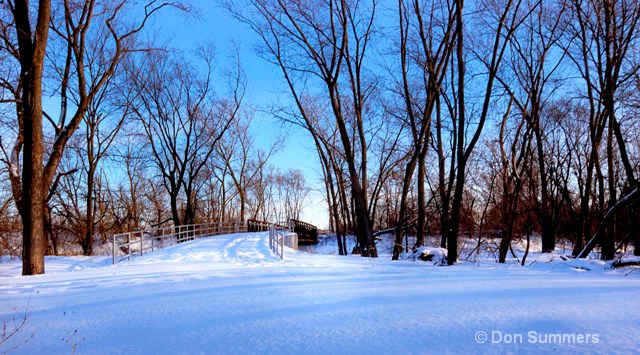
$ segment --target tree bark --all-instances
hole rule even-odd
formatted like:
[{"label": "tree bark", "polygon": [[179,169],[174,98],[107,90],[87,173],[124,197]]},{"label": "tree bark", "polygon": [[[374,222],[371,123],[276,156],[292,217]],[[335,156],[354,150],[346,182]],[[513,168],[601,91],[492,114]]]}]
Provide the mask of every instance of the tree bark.
[{"label": "tree bark", "polygon": [[89,161],[90,159],[87,180],[86,213],[86,229],[84,238],[82,242],[82,247],[84,255],[87,256],[92,255],[92,245],[94,230],[95,219],[94,218],[94,190],[95,168],[90,154]]},{"label": "tree bark", "polygon": [[361,256],[368,257],[377,257],[378,255],[373,236],[371,221],[368,212],[368,208],[366,198],[366,193],[363,189],[355,163],[355,159],[349,135],[343,115],[340,107],[339,96],[337,92],[337,85],[331,82],[327,82],[329,92],[332,106],[339,133],[344,150],[345,159],[348,167],[349,176],[351,184],[351,191],[354,202],[354,212],[356,221],[357,235],[361,245]]},{"label": "tree bark", "polygon": [[22,104],[24,147],[22,173],[22,207],[20,211],[23,224],[23,275],[33,275],[45,273],[44,257],[46,250],[45,219],[45,193],[43,159],[44,155],[43,130],[42,120],[43,116],[42,101],[43,71],[51,12],[51,0],[40,0],[38,4],[38,15],[36,23],[35,33],[32,33],[29,15],[30,11],[28,0],[17,0],[13,12],[18,40],[21,70],[20,77],[23,84],[22,93]]},{"label": "tree bark", "polygon": [[425,235],[426,209],[425,182],[426,169],[425,162],[426,157],[428,150],[428,144],[425,143],[421,150],[418,164],[418,178],[417,182],[418,186],[418,201],[417,232],[417,236],[415,248],[419,247],[424,245]]},{"label": "tree bark", "polygon": [[456,1],[456,37],[457,41],[456,52],[458,81],[457,79],[458,119],[457,133],[457,145],[454,153],[458,163],[456,177],[455,187],[451,209],[450,228],[447,232],[447,261],[448,265],[453,265],[457,260],[458,253],[457,249],[458,245],[458,240],[460,216],[463,194],[463,189],[465,181],[466,159],[464,146],[466,129],[465,122],[465,96],[464,92],[465,78],[464,40],[463,21],[463,0]]}]

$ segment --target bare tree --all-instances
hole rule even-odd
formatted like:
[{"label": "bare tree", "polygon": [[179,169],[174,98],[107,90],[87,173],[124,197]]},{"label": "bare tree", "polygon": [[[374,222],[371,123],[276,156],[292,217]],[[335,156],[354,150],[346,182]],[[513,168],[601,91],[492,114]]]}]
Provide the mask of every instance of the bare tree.
[{"label": "bare tree", "polygon": [[[589,106],[589,135],[590,153],[586,168],[585,193],[582,194],[579,217],[581,223],[574,249],[574,254],[584,258],[599,241],[603,245],[603,259],[612,259],[615,252],[615,219],[617,210],[636,201],[638,195],[637,182],[628,152],[626,140],[616,110],[616,101],[626,83],[631,81],[640,68],[640,64],[633,61],[630,53],[638,44],[638,33],[637,26],[640,19],[640,4],[636,0],[622,1],[585,2],[577,0],[572,2],[574,16],[569,19],[571,40],[564,43],[564,47],[583,81],[586,94],[585,100]],[[594,185],[594,177],[600,186],[598,191],[603,218],[594,236],[590,238],[592,218],[590,206],[591,196],[590,192]],[[625,197],[618,202],[615,183],[614,148],[614,138],[627,182]],[[606,157],[609,185],[605,187],[599,152],[606,133]],[[605,203],[605,189],[608,190],[609,202]],[[584,241],[587,237],[591,241],[584,247]]]},{"label": "bare tree", "polygon": [[557,42],[562,38],[565,24],[561,21],[567,8],[563,2],[531,1],[525,5],[529,7],[531,13],[511,38],[511,48],[505,68],[497,77],[501,85],[509,94],[517,111],[527,121],[526,125],[531,127],[535,141],[538,177],[540,182],[540,199],[537,209],[541,227],[542,245],[542,252],[550,252],[554,250],[556,237],[557,221],[554,217],[554,206],[552,202],[548,163],[545,154],[545,136],[542,124],[542,117],[547,102],[558,89],[557,71],[561,64],[564,56],[554,52]]},{"label": "bare tree", "polygon": [[[3,8],[3,12],[9,11],[12,16],[4,17],[2,27],[6,28],[13,22],[17,35],[5,38],[5,48],[12,49],[11,53],[20,63],[19,79],[16,83],[15,98],[17,120],[20,127],[13,150],[10,172],[15,201],[23,221],[23,275],[43,274],[45,247],[44,215],[45,183],[43,166],[44,152],[43,142],[42,109],[43,71],[51,14],[51,0],[41,0],[38,5],[37,22],[31,19],[31,10],[27,1],[18,1]],[[23,152],[21,179],[19,169],[19,156],[24,147],[28,148]],[[17,37],[17,45],[13,40]],[[33,30],[32,23],[36,23]]]},{"label": "bare tree", "polygon": [[377,252],[373,238],[371,219],[368,213],[367,144],[365,121],[368,112],[370,95],[375,91],[376,81],[367,80],[365,60],[374,30],[373,25],[378,2],[348,1],[331,1],[325,4],[311,1],[275,1],[259,0],[248,2],[253,11],[243,12],[238,4],[227,2],[227,7],[242,21],[250,26],[263,41],[263,56],[281,69],[297,107],[307,122],[312,122],[305,110],[305,97],[309,96],[305,82],[317,79],[323,93],[321,97],[331,109],[331,113],[338,131],[343,155],[348,168],[348,174],[355,211],[358,238],[362,247],[362,256],[377,257]]},{"label": "bare tree", "polygon": [[[203,75],[181,58],[171,58],[163,53],[156,52],[147,56],[142,64],[150,68],[148,77],[130,76],[131,83],[140,94],[138,99],[131,103],[130,108],[141,124],[155,167],[162,177],[163,185],[170,196],[171,216],[174,226],[195,223],[195,200],[202,172],[207,162],[212,155],[222,137],[236,118],[241,106],[245,91],[245,83],[242,71],[237,70],[231,80],[231,97],[227,99],[222,98],[214,101],[212,84],[213,66],[212,51],[201,51],[206,70]],[[167,76],[174,79],[167,82]],[[182,198],[183,206],[179,205]]]},{"label": "bare tree", "polygon": [[[57,169],[69,139],[77,129],[89,106],[97,94],[113,74],[125,55],[136,49],[134,39],[146,25],[149,18],[160,9],[171,5],[170,3],[153,1],[144,6],[144,14],[137,23],[127,23],[123,21],[130,9],[126,0],[116,4],[89,0],[79,3],[65,3],[52,9],[51,0],[40,0],[33,13],[28,1],[20,0],[2,6],[2,28],[9,28],[8,24],[15,25],[15,36],[4,32],[4,46],[20,65],[20,75],[14,82],[16,122],[20,128],[13,149],[11,164],[11,181],[15,200],[23,221],[23,275],[44,274],[44,257],[46,246],[44,220],[46,199],[58,179]],[[44,71],[48,51],[48,43],[60,45],[62,57],[55,57],[54,62],[61,58],[62,66],[54,66],[59,72],[47,74],[56,79],[59,84],[54,84],[61,99],[59,120],[55,121],[52,117],[43,112],[42,103]],[[87,73],[90,47],[86,44],[91,36],[103,36],[101,47],[106,49],[100,61],[102,69],[93,76]],[[54,133],[51,147],[45,158],[43,118],[50,122]],[[22,155],[22,173],[19,175],[20,155]],[[50,38],[50,28],[55,36]],[[36,12],[37,19],[30,18]],[[13,81],[7,78],[5,82]]]},{"label": "bare tree", "polygon": [[254,139],[249,130],[252,119],[251,117],[243,116],[233,122],[230,127],[227,134],[220,140],[220,144],[216,145],[216,154],[219,160],[221,160],[225,170],[230,177],[239,199],[240,209],[239,221],[244,222],[246,217],[247,195],[249,188],[260,178],[260,174],[271,155],[276,152],[279,145],[277,141],[266,151],[256,151],[254,144]]},{"label": "bare tree", "polygon": [[207,164],[208,167],[206,171],[205,187],[204,191],[207,196],[206,203],[206,207],[208,211],[207,216],[214,221],[229,221],[237,219],[238,213],[232,211],[232,202],[236,196],[236,190],[228,183],[229,175],[228,168],[225,163],[212,160]]},{"label": "bare tree", "polygon": [[[465,37],[462,1],[456,1],[456,66],[456,89],[453,104],[455,119],[456,133],[455,157],[456,161],[455,184],[451,208],[450,229],[446,231],[448,252],[447,261],[450,266],[457,261],[458,249],[458,240],[467,164],[484,128],[490,109],[490,105],[493,94],[493,87],[498,71],[508,47],[508,41],[523,19],[522,1],[491,1],[484,3],[480,3],[486,11],[482,12],[485,16],[481,16],[487,34],[485,39],[491,50],[478,56],[487,71],[485,79],[486,83],[481,90],[482,102],[480,112],[477,116],[475,127],[468,132],[471,125],[467,119],[465,86],[468,85],[466,77],[467,61],[465,54]],[[471,134],[471,138],[467,144],[467,134]]]},{"label": "bare tree", "polygon": [[[417,165],[419,170],[418,179],[419,218],[418,244],[422,244],[424,216],[424,162],[430,137],[431,119],[437,98],[440,94],[441,88],[454,47],[455,4],[442,1],[426,5],[419,1],[413,1],[408,5],[403,1],[398,1],[400,29],[400,56],[402,79],[399,90],[404,102],[404,114],[402,119],[409,128],[411,144],[404,174],[403,185],[395,236],[396,240],[392,259],[397,260],[402,249],[403,232],[407,215],[407,199]],[[429,6],[430,16],[425,20],[423,6]],[[410,80],[415,76],[418,80]]]},{"label": "bare tree", "polygon": [[282,201],[282,205],[284,212],[285,220],[295,219],[299,221],[301,212],[305,204],[305,199],[310,192],[305,180],[304,176],[300,170],[293,170],[284,172],[277,177],[276,182]]},{"label": "bare tree", "polygon": [[[113,162],[124,168],[125,181],[120,181],[113,189],[115,190],[111,199],[113,208],[112,218],[115,225],[126,231],[134,230],[143,228],[143,198],[146,191],[151,190],[149,198],[156,210],[156,219],[152,221],[152,225],[159,225],[163,223],[163,215],[159,212],[165,209],[159,205],[164,204],[163,195],[160,188],[156,188],[154,183],[149,182],[147,176],[151,175],[149,160],[144,151],[144,141],[134,127],[135,121],[131,120],[123,127],[116,143]],[[147,190],[146,185],[151,185]]]},{"label": "bare tree", "polygon": [[[81,243],[84,255],[91,255],[94,238],[94,230],[97,217],[96,212],[100,198],[95,195],[100,195],[100,190],[96,191],[96,180],[98,176],[101,161],[106,157],[129,112],[125,102],[132,100],[126,98],[132,94],[113,89],[113,78],[107,83],[97,97],[89,106],[83,120],[85,130],[82,135],[84,139],[84,148],[80,153],[85,161],[84,165],[84,173],[86,177],[85,216],[85,233]],[[110,95],[121,95],[124,100],[116,100]],[[127,87],[124,83],[118,87]]]},{"label": "bare tree", "polygon": [[514,120],[510,113],[514,100],[510,100],[500,127],[499,139],[500,161],[501,169],[500,173],[502,193],[499,203],[501,211],[501,239],[499,251],[499,263],[505,263],[507,254],[511,247],[511,243],[516,227],[517,220],[520,214],[520,206],[522,202],[522,195],[525,189],[525,185],[528,181],[526,173],[531,171],[530,167],[532,151],[533,127],[527,120],[526,116],[516,114],[512,131],[509,135],[510,141],[508,151],[506,146],[507,126],[509,119]]}]

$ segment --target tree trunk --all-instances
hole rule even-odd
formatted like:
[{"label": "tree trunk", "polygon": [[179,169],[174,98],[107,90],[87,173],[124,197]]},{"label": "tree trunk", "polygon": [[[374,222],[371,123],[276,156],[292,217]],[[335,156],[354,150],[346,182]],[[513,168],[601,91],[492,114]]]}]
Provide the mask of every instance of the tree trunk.
[{"label": "tree trunk", "polygon": [[630,210],[632,222],[632,226],[631,231],[634,248],[634,256],[640,256],[640,212],[637,206],[633,206]]},{"label": "tree trunk", "polygon": [[426,214],[425,178],[426,170],[425,162],[426,156],[428,149],[428,144],[425,143],[420,153],[418,169],[418,188],[418,209],[417,232],[417,236],[415,248],[422,246],[424,246]]},{"label": "tree trunk", "polygon": [[[614,121],[613,116],[613,112],[609,120],[606,152],[607,158],[608,180],[609,198],[608,205],[609,209],[617,204],[617,198],[614,160],[613,141],[613,125]],[[613,260],[615,255],[616,226],[617,222],[616,216],[614,215],[611,222],[608,226],[601,244],[602,250],[602,254],[601,256],[602,260]]]},{"label": "tree trunk", "polygon": [[245,223],[245,212],[246,198],[244,189],[238,184],[236,184],[239,198],[240,200],[240,214],[239,219],[241,223]]},{"label": "tree trunk", "polygon": [[546,169],[546,159],[544,155],[542,134],[540,124],[540,119],[538,113],[532,113],[534,124],[534,133],[536,141],[537,151],[538,165],[540,180],[541,201],[538,216],[540,220],[541,228],[541,243],[542,253],[552,253],[555,249],[555,230],[553,221],[551,221],[551,207],[549,199],[549,187]]},{"label": "tree trunk", "polygon": [[341,114],[334,91],[330,90],[332,94],[332,101],[337,124],[339,128],[340,136],[343,144],[345,157],[348,166],[349,176],[351,184],[351,190],[354,202],[354,211],[356,222],[357,235],[361,245],[361,256],[378,257],[373,235],[371,223],[368,213],[368,208],[366,200],[366,193],[363,189],[358,175],[349,135],[346,126]]},{"label": "tree trunk", "polygon": [[455,132],[457,143],[454,154],[455,154],[458,162],[453,200],[451,208],[450,228],[447,232],[447,261],[448,265],[452,265],[457,262],[457,246],[462,202],[465,179],[467,161],[464,147],[466,130],[465,123],[465,69],[464,48],[463,13],[463,1],[456,1],[456,29],[455,31],[457,39],[456,47],[457,69],[457,81],[456,86],[458,90],[457,95],[458,113],[457,132]]},{"label": "tree trunk", "polygon": [[515,181],[516,186],[514,190],[513,196],[505,196],[506,201],[504,201],[506,207],[503,212],[505,216],[504,218],[505,228],[504,227],[499,250],[499,263],[505,263],[508,252],[511,247],[518,211],[518,197],[521,191],[521,181]]},{"label": "tree trunk", "polygon": [[[449,229],[449,215],[450,197],[448,186],[446,180],[446,159],[443,145],[442,122],[441,102],[439,96],[436,100],[436,133],[438,162],[438,182],[439,204],[440,228],[441,238],[440,247],[446,249]],[[453,176],[453,170],[449,173]],[[452,157],[452,166],[454,161]]]},{"label": "tree trunk", "polygon": [[456,181],[451,212],[451,217],[449,221],[450,227],[447,233],[447,261],[448,265],[452,265],[457,262],[458,235],[459,233],[460,215],[462,203],[466,164],[464,158],[458,162],[458,172],[456,177]]},{"label": "tree trunk", "polygon": [[352,192],[354,195],[356,221],[358,233],[362,244],[361,248],[361,256],[374,257],[378,257],[377,249],[374,241],[370,218],[369,218],[367,205],[364,193],[359,185],[357,178],[355,184],[352,178]]},{"label": "tree trunk", "polygon": [[[188,184],[183,184],[183,189],[184,187],[186,201],[185,206],[184,214],[182,220],[182,225],[191,225],[195,224],[195,208],[193,198],[193,190],[192,192],[193,187]],[[188,180],[193,180],[190,176]]]},{"label": "tree trunk", "polygon": [[22,106],[24,146],[22,173],[22,191],[23,201],[20,213],[22,218],[23,228],[23,275],[33,275],[45,273],[44,256],[46,252],[45,217],[45,194],[43,160],[44,153],[42,120],[43,116],[42,104],[43,68],[50,20],[51,4],[50,0],[40,0],[39,3],[35,34],[31,32],[30,10],[28,0],[17,0],[15,4],[14,17],[17,34],[21,68],[20,77],[23,83],[21,102]]},{"label": "tree trunk", "polygon": [[392,260],[398,260],[403,248],[402,245],[407,208],[407,201],[409,190],[411,186],[411,181],[413,180],[413,176],[418,159],[420,147],[416,146],[414,141],[414,151],[411,155],[410,159],[407,163],[404,179],[403,178],[402,193],[400,203],[400,209],[398,214],[398,218],[396,222],[395,235],[395,242],[394,244]]},{"label": "tree trunk", "polygon": [[94,188],[94,183],[95,167],[93,163],[91,154],[89,154],[89,167],[88,171],[87,182],[86,211],[86,228],[85,235],[82,242],[82,247],[84,255],[88,256],[92,255],[92,246],[94,227],[94,204],[93,200]]},{"label": "tree trunk", "polygon": [[182,225],[177,204],[177,192],[173,191],[170,194],[170,203],[172,216],[172,220],[174,224],[175,227]]},{"label": "tree trunk", "polygon": [[56,235],[53,230],[52,219],[51,214],[52,216],[52,210],[50,206],[46,206],[46,214],[45,229],[49,235],[50,245],[51,249],[47,252],[52,252],[55,257],[59,255],[58,243],[58,239]]},{"label": "tree trunk", "polygon": [[594,163],[597,158],[597,148],[592,138],[592,144],[589,162],[587,163],[586,180],[584,186],[584,190],[581,197],[580,212],[578,218],[578,229],[573,251],[573,255],[576,256],[584,249],[584,242],[590,234],[591,227],[590,210],[590,203],[591,190],[593,183],[593,177]]}]

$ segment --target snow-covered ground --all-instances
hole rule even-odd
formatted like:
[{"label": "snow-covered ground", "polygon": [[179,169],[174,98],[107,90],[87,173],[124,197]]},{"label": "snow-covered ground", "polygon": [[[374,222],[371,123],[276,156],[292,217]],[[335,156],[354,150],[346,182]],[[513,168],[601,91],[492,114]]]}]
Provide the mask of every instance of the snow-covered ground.
[{"label": "snow-covered ground", "polygon": [[32,354],[77,353],[139,354],[144,353],[324,353],[348,354],[394,353],[636,353],[640,345],[640,272],[630,268],[611,270],[599,261],[568,261],[531,254],[526,265],[467,262],[450,267],[435,267],[432,263],[311,254],[285,250],[285,260],[279,260],[269,251],[267,233],[248,233],[210,238],[181,244],[112,266],[108,257],[65,257],[47,258],[45,276],[20,277],[20,260],[4,258],[0,264],[0,319],[8,330],[26,314],[27,322],[20,331],[0,346],[0,352]]}]

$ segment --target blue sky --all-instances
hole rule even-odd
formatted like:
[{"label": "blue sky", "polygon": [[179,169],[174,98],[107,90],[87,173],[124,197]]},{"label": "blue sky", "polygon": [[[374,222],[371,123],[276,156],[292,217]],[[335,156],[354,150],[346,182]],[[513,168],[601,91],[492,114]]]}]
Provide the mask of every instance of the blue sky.
[{"label": "blue sky", "polygon": [[[191,2],[200,14],[196,18],[173,11],[166,11],[157,18],[154,26],[170,43],[172,47],[188,52],[197,48],[199,44],[213,43],[217,50],[219,67],[223,67],[227,62],[236,45],[239,49],[241,60],[248,79],[247,97],[253,106],[266,106],[279,95],[286,94],[279,70],[258,56],[255,49],[260,40],[249,28],[230,16],[225,10],[217,6],[216,1],[199,0]],[[276,136],[284,135],[285,143],[281,150],[271,158],[270,163],[281,170],[290,169],[300,169],[305,176],[308,183],[315,191],[310,194],[301,218],[324,229],[329,224],[326,203],[323,196],[320,192],[323,188],[320,175],[318,159],[310,135],[298,128],[282,127],[281,122],[275,118],[265,114],[260,114],[254,119],[252,128],[258,148],[268,149]]]}]

